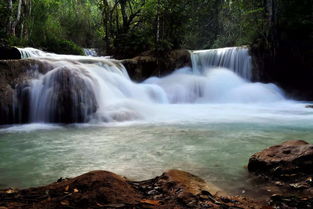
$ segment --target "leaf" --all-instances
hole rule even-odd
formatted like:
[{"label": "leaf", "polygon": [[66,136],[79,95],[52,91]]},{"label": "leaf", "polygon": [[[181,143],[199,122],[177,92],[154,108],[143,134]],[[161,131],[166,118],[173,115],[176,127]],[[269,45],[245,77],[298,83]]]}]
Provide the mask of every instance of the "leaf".
[{"label": "leaf", "polygon": [[68,191],[69,190],[69,186],[68,184],[65,188],[65,191]]},{"label": "leaf", "polygon": [[15,190],[10,188],[11,189],[6,190],[5,193],[8,194],[16,193],[16,191]]},{"label": "leaf", "polygon": [[80,191],[78,189],[74,188],[73,192],[74,190],[74,193],[78,193]]},{"label": "leaf", "polygon": [[64,200],[59,203],[64,206],[69,206],[70,204],[68,200]]},{"label": "leaf", "polygon": [[153,205],[159,205],[159,201],[157,200],[149,200],[146,199],[142,200],[139,202],[148,204]]}]

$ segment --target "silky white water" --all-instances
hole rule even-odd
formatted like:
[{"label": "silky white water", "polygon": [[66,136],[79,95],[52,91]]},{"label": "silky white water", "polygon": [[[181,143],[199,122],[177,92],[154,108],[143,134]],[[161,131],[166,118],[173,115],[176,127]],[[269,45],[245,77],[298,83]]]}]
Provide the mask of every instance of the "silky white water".
[{"label": "silky white water", "polygon": [[226,68],[234,72],[238,75],[247,80],[251,80],[253,78],[252,67],[252,59],[249,53],[249,49],[246,47],[230,47],[226,48],[215,49],[203,50],[199,50],[193,51],[191,56],[193,72],[198,74],[202,74],[204,70],[213,69],[216,67],[221,67]]},{"label": "silky white water", "polygon": [[[188,67],[177,70],[170,75],[161,78],[153,77],[141,83],[133,82],[128,76],[124,67],[115,60],[96,58],[65,57],[49,59],[45,56],[38,59],[54,68],[44,75],[39,74],[30,82],[31,96],[31,117],[33,124],[1,127],[0,132],[0,183],[2,188],[12,186],[23,187],[36,186],[54,181],[61,177],[75,176],[91,170],[104,169],[138,180],[154,177],[167,169],[175,168],[189,171],[230,191],[237,192],[243,188],[254,188],[247,175],[246,166],[250,155],[268,146],[292,139],[301,139],[313,143],[313,110],[304,107],[309,103],[302,103],[286,98],[282,90],[273,84],[252,83],[232,69],[228,69],[224,66],[202,67],[200,74]],[[64,125],[48,123],[61,108],[58,93],[70,86],[69,100],[77,109],[75,117],[84,117],[85,123],[80,124]],[[96,111],[91,111],[94,107],[96,102]]]}]

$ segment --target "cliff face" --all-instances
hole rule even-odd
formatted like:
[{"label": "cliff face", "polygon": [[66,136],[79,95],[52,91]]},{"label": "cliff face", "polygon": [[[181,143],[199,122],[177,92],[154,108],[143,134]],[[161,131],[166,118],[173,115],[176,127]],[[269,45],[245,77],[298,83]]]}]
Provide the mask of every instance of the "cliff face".
[{"label": "cliff face", "polygon": [[163,76],[172,72],[176,69],[188,66],[192,67],[190,54],[188,50],[180,49],[182,50],[175,50],[163,55],[155,55],[151,53],[147,53],[140,56],[129,59],[122,60],[122,62],[126,68],[130,76],[133,80],[140,81],[144,80],[152,76]]},{"label": "cliff face", "polygon": [[35,60],[5,60],[0,62],[0,124],[25,123],[29,122],[29,91],[29,84],[28,80],[32,78],[36,77],[36,72],[44,73],[52,69],[52,67],[43,62],[39,62]]},{"label": "cliff face", "polygon": [[[45,60],[26,59],[24,60],[12,60],[0,61],[0,124],[16,124],[34,122],[31,113],[31,102],[36,108],[36,119],[54,123],[66,123],[85,122],[88,116],[97,110],[97,103],[94,94],[79,75],[73,70],[64,66],[60,68],[53,61]],[[39,79],[40,77],[44,78],[39,86],[32,88],[32,79]],[[33,96],[37,95],[38,102],[35,104]],[[31,92],[37,87],[35,94]],[[48,75],[45,77],[42,75]]]},{"label": "cliff face", "polygon": [[253,58],[254,70],[256,74],[256,80],[263,82],[269,82],[277,84],[285,90],[292,98],[304,100],[313,100],[313,82],[312,84],[313,76],[313,43],[305,41],[285,41],[280,43],[279,48],[271,49],[261,46],[253,46],[251,49],[251,53]]}]

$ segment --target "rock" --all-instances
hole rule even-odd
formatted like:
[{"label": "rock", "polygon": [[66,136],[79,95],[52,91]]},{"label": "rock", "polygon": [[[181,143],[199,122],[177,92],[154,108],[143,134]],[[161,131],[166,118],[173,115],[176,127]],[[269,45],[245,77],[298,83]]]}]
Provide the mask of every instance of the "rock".
[{"label": "rock", "polygon": [[313,175],[313,145],[301,140],[291,140],[283,143],[279,145],[273,146],[253,155],[249,160],[248,169],[249,171],[259,175],[262,175],[274,180],[280,180],[286,182],[298,182],[309,177],[311,175]]},{"label": "rock", "polygon": [[0,47],[0,60],[6,60],[17,59],[21,59],[21,55],[18,49],[14,47],[11,47],[4,46]]},{"label": "rock", "polygon": [[[105,171],[95,171],[84,174],[75,178],[63,180],[43,187],[33,188],[21,190],[15,190],[14,193],[7,193],[6,190],[0,191],[1,207],[14,208],[38,208],[42,209],[71,208],[134,208],[177,209],[184,209],[191,208],[195,209],[212,208],[262,208],[263,202],[256,202],[240,197],[222,197],[210,194],[211,187],[203,180],[187,172],[176,170],[170,170],[162,175],[153,179],[139,182],[133,182],[113,173]],[[150,193],[147,191],[155,191]]]},{"label": "rock", "polygon": [[257,81],[265,83],[274,83],[283,89],[291,98],[295,98],[306,101],[312,101],[313,99],[312,83],[313,77],[312,69],[313,63],[313,42],[302,38],[298,39],[284,37],[278,42],[270,44],[266,41],[256,42],[251,46],[250,54],[252,55],[254,77]]},{"label": "rock", "polygon": [[36,71],[41,73],[45,73],[53,68],[45,62],[41,61],[41,62],[34,60],[5,60],[0,62],[0,120],[0,124],[25,123],[29,121],[29,112],[28,108],[29,92],[29,85],[28,80],[35,76],[34,72]]},{"label": "rock", "polygon": [[308,198],[303,198],[292,196],[286,196],[274,195],[271,197],[270,204],[272,206],[274,207],[272,208],[284,208],[288,209],[291,208],[312,209],[313,207],[313,199],[312,197]]},{"label": "rock", "polygon": [[306,108],[313,108],[313,105],[306,105]]},{"label": "rock", "polygon": [[[200,178],[187,172],[182,171],[178,170],[169,170],[162,175],[159,180],[159,187],[164,189],[163,190],[171,190],[183,191],[192,195],[200,195],[204,193],[206,194],[217,195],[215,194],[223,195],[227,195],[223,190],[212,184],[207,182]],[[184,195],[183,193],[182,196]]]},{"label": "rock", "polygon": [[134,80],[141,81],[152,76],[163,76],[170,73],[176,69],[188,66],[191,67],[191,59],[189,51],[181,49],[182,50],[174,50],[164,55],[156,55],[150,52],[145,53],[140,56],[135,57],[131,59],[126,59],[122,60],[122,62],[126,68],[130,76]]},{"label": "rock", "polygon": [[[47,103],[43,108],[37,108],[37,112],[44,116],[44,122],[61,123],[75,123],[88,122],[89,116],[95,112],[98,107],[96,97],[92,88],[81,76],[80,69],[75,69],[74,66],[69,67],[63,66],[55,69],[48,74],[44,76],[43,86],[38,94],[39,98],[45,98],[45,100],[39,100],[40,103]],[[41,107],[38,102],[37,106]],[[47,92],[53,92],[49,94]]]},{"label": "rock", "polygon": [[[49,59],[45,60],[31,59],[27,59],[23,60],[8,60],[0,61],[0,124],[18,124],[27,123],[31,120],[30,116],[31,86],[30,80],[33,79],[38,78],[39,74],[45,75],[52,70],[58,68],[60,69],[53,71],[50,77],[54,76],[55,79],[52,81],[46,78],[44,84],[45,90],[54,88],[53,94],[47,94],[47,91],[42,92],[42,98],[49,98],[45,101],[49,100],[46,109],[40,112],[46,117],[44,122],[63,123],[73,123],[86,122],[91,114],[93,114],[97,109],[97,104],[94,93],[89,85],[73,70],[66,67],[58,67],[58,63],[55,63]],[[44,102],[41,100],[37,102]],[[42,90],[42,88],[37,88]]]}]

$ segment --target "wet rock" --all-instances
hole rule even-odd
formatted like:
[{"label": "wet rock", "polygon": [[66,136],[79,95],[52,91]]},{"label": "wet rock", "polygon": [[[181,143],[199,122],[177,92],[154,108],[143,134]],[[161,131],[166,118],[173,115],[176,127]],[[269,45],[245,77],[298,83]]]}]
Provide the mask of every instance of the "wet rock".
[{"label": "wet rock", "polygon": [[125,66],[130,76],[134,80],[141,81],[152,76],[163,76],[168,74],[179,68],[186,67],[186,66],[191,67],[191,59],[190,54],[188,50],[175,50],[165,54],[161,55],[157,55],[150,52],[145,53],[140,56],[135,57],[131,59],[125,59],[121,61]]},{"label": "wet rock", "polygon": [[306,105],[306,108],[313,108],[313,105]]},{"label": "wet rock", "polygon": [[248,166],[248,170],[254,173],[267,176],[274,179],[286,181],[298,179],[302,179],[304,177],[308,177],[309,175],[313,175],[313,145],[301,140],[294,140],[292,141],[288,141],[278,145],[270,147],[260,152],[255,154],[250,158]]},{"label": "wet rock", "polygon": [[[24,60],[10,60],[0,61],[0,124],[16,124],[27,123],[31,121],[31,113],[30,102],[34,100],[31,99],[31,79],[39,79],[39,75],[46,75],[51,72],[52,76],[47,76],[42,85],[38,86],[38,91],[44,90],[38,100],[37,107],[41,106],[44,110],[38,109],[38,114],[43,116],[36,116],[36,119],[47,122],[60,123],[71,123],[86,122],[89,118],[97,109],[97,103],[92,89],[78,73],[80,69],[70,69],[64,66],[58,67],[60,63],[55,64],[53,60],[45,59],[38,60],[34,59],[28,59]],[[48,98],[45,105],[42,98]],[[51,77],[56,78],[52,81]],[[53,88],[53,93],[50,92]]]},{"label": "wet rock", "polygon": [[267,184],[271,193],[275,193],[284,196],[286,193],[298,197],[311,197],[313,194],[313,145],[301,140],[294,140],[282,143],[282,144],[270,147],[260,152],[255,154],[250,158],[248,167],[249,171],[255,174]]},{"label": "wet rock", "polygon": [[298,208],[305,209],[309,209],[313,208],[313,198],[304,198],[293,196],[286,196],[274,195],[271,197],[270,204],[272,207],[273,205],[273,208],[283,209]]},{"label": "wet rock", "polygon": [[29,121],[29,102],[29,79],[33,78],[40,73],[45,73],[53,68],[49,64],[42,61],[30,60],[6,60],[4,61],[0,61],[0,124],[25,123]]},{"label": "wet rock", "polygon": [[[48,122],[57,123],[76,123],[87,122],[89,118],[88,117],[97,110],[98,106],[97,105],[96,97],[92,88],[86,80],[80,76],[85,73],[79,69],[74,69],[71,65],[71,68],[64,66],[55,69],[45,76],[43,80],[43,87],[37,96],[39,103],[35,105],[39,107],[37,111],[39,113],[38,116],[41,120]],[[40,100],[40,98],[44,98],[45,96],[46,100]],[[44,106],[40,105],[45,102]]]},{"label": "wet rock", "polygon": [[6,60],[17,59],[21,59],[21,55],[18,49],[14,47],[2,46],[0,48],[0,60]]}]

